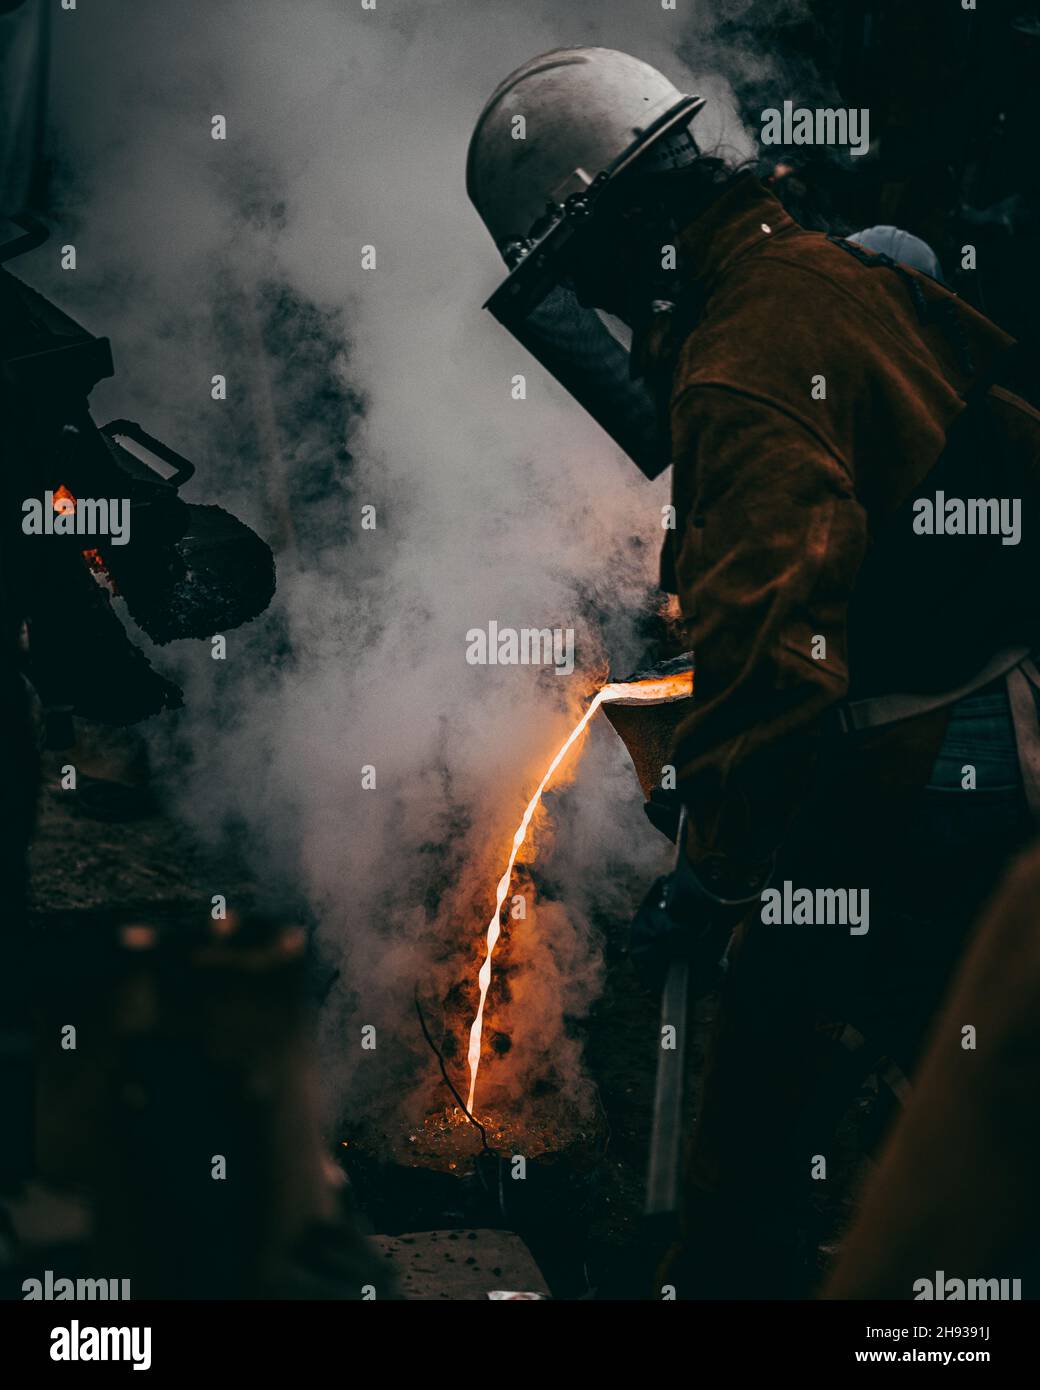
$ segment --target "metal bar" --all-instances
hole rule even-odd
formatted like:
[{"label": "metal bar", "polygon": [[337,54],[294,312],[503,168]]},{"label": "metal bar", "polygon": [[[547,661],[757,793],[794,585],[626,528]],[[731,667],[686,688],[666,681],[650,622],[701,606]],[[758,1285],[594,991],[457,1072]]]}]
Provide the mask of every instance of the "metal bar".
[{"label": "metal bar", "polygon": [[[682,1175],[683,1102],[687,1046],[687,1030],[689,995],[689,961],[677,958],[669,967],[662,994],[661,1021],[647,1182],[646,1213],[647,1217],[666,1217],[678,1213],[680,1207]],[[687,816],[684,806],[681,811],[677,836],[677,860],[683,854]],[[671,1026],[675,1031],[675,1046],[666,1048],[663,1044],[665,1028]]]},{"label": "metal bar", "polygon": [[677,1213],[680,1204],[682,1171],[683,1104],[689,985],[689,966],[687,960],[676,960],[669,968],[662,999],[661,1028],[670,1025],[675,1029],[675,1048],[660,1047],[657,1069],[647,1184],[646,1214],[651,1217]]}]

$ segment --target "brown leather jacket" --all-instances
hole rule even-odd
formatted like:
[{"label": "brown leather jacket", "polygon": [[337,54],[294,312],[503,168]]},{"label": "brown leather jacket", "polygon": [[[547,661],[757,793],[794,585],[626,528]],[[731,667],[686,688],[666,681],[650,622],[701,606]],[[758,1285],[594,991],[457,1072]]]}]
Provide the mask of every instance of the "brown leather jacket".
[{"label": "brown leather jacket", "polygon": [[[740,176],[678,239],[679,274],[698,304],[693,331],[680,324],[681,312],[659,316],[633,351],[651,386],[669,388],[676,527],[665,546],[661,582],[679,594],[697,659],[695,707],[678,732],[675,753],[681,789],[691,817],[689,852],[753,860],[774,850],[813,782],[822,712],[860,685],[899,690],[900,670],[862,672],[848,641],[848,606],[876,530],[905,502],[939,458],[973,386],[984,390],[1013,342],[1007,335],[928,278],[908,271],[929,301],[952,301],[960,328],[952,333],[930,314],[923,320],[907,282],[890,269],[869,267],[823,234],[803,230],[754,177]],[[912,773],[920,786],[942,734],[943,717],[923,716],[883,731],[890,762],[912,764],[902,751],[925,748]],[[1040,456],[1040,416],[1007,391],[990,393],[1030,461]],[[901,613],[880,616],[898,627]]]}]

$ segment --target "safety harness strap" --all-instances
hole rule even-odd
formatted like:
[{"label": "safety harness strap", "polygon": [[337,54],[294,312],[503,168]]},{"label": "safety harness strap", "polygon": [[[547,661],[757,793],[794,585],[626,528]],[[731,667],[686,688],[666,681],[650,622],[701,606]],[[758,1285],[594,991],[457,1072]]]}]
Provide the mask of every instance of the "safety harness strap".
[{"label": "safety harness strap", "polygon": [[842,702],[830,709],[825,717],[835,732],[850,733],[881,727],[918,715],[940,709],[976,692],[1027,661],[1031,654],[1030,647],[1003,648],[969,680],[954,689],[937,693],[899,693]]}]

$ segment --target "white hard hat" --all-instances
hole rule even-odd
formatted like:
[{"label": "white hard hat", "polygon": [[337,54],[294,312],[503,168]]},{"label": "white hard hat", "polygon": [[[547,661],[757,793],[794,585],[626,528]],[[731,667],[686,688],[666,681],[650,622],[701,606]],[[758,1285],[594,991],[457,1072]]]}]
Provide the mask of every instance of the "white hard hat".
[{"label": "white hard hat", "polygon": [[549,241],[557,242],[568,212],[587,215],[604,187],[637,160],[643,169],[678,167],[698,154],[686,126],[705,104],[704,98],[685,96],[655,68],[628,54],[603,48],[561,48],[529,60],[500,83],[482,111],[470,143],[467,162],[467,192],[500,249],[512,263],[538,251],[541,270],[549,269]]}]

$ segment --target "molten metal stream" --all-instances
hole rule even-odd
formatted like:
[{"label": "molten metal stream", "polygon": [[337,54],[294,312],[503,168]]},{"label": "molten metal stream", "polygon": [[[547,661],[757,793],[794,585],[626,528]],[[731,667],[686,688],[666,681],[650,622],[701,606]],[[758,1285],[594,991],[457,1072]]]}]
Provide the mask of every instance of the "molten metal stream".
[{"label": "molten metal stream", "polygon": [[622,701],[626,703],[661,703],[688,697],[692,692],[692,671],[687,670],[667,677],[606,684],[600,689],[577,724],[552,760],[527,806],[512,841],[512,850],[505,870],[498,884],[495,909],[486,931],[486,955],[478,976],[480,993],[477,1012],[471,1027],[468,1054],[470,1081],[467,1109],[472,1115],[476,1083],[481,1053],[483,1019],[487,993],[490,985],[492,955],[501,933],[500,918],[518,852],[524,843],[533,814],[550,780],[572,746],[582,733],[601,704]]}]

